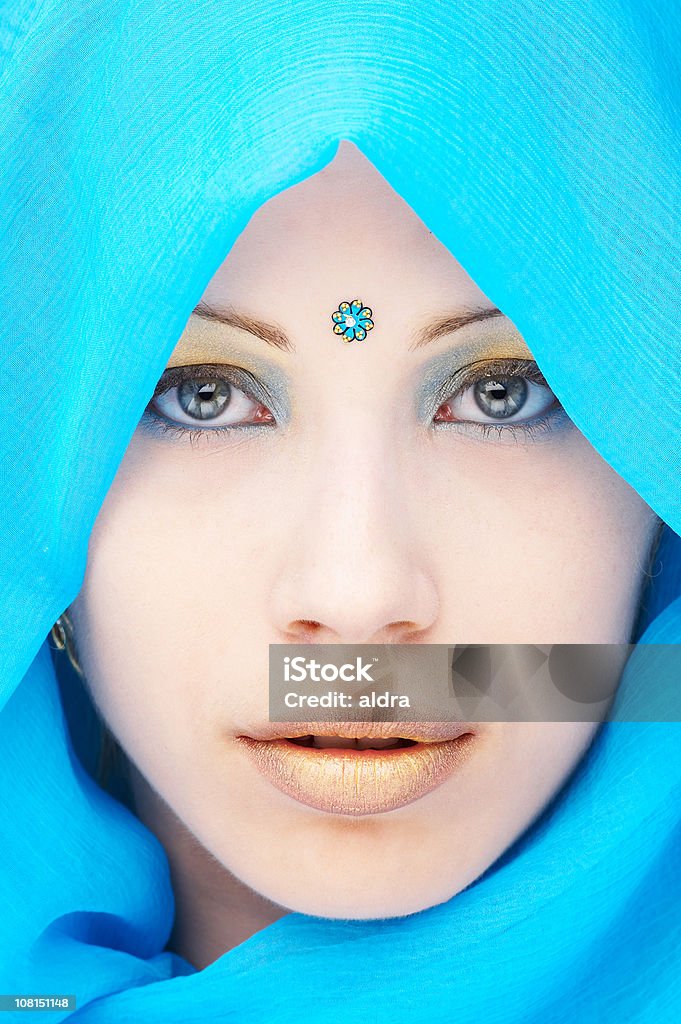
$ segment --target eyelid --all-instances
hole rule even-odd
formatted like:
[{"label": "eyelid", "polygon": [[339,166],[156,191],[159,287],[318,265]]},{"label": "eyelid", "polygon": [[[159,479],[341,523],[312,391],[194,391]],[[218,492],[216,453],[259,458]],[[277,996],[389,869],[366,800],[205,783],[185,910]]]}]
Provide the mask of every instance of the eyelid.
[{"label": "eyelid", "polygon": [[189,364],[167,368],[162,375],[155,388],[150,403],[156,398],[181,384],[186,380],[201,378],[211,380],[225,380],[252,399],[263,405],[278,418],[277,402],[267,387],[246,369],[233,364]]},{"label": "eyelid", "polygon": [[434,396],[435,404],[434,414],[441,405],[481,379],[497,375],[501,377],[524,376],[537,384],[551,390],[550,386],[541,372],[536,361],[530,358],[521,358],[514,357],[508,358],[482,359],[462,367],[443,381],[438,387]]},{"label": "eyelid", "polygon": [[[235,364],[219,363],[193,363],[167,367],[157,383],[148,405],[153,405],[154,399],[184,382],[199,377],[210,380],[219,379],[226,380],[250,398],[266,407],[281,426],[286,417],[276,397],[264,383],[248,370]],[[459,368],[448,376],[437,386],[428,403],[429,409],[428,418],[432,419],[440,406],[483,378],[497,375],[503,377],[522,376],[552,391],[534,359],[530,357],[495,357],[478,359]]]}]

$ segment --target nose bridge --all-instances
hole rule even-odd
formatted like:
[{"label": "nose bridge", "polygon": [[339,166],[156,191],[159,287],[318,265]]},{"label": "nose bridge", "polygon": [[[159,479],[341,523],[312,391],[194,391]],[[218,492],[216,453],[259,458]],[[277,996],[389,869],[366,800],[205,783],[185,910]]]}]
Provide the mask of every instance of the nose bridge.
[{"label": "nose bridge", "polygon": [[[318,481],[314,501],[315,511],[308,526],[311,537],[319,533],[318,541],[330,555],[334,549],[353,562],[372,553],[376,560],[384,549],[395,550],[403,539],[408,501],[403,489],[402,498],[402,521],[395,515],[398,484],[403,475],[400,452],[386,425],[358,412],[352,418],[340,444],[337,437],[328,436],[321,432],[312,457],[312,478]],[[332,546],[323,539],[334,541]]]},{"label": "nose bridge", "polygon": [[398,630],[415,632],[429,627],[436,613],[437,602],[433,584],[419,555],[419,539],[411,534],[410,502],[404,488],[405,467],[398,448],[388,430],[357,416],[349,427],[341,444],[321,430],[309,455],[306,500],[300,503],[293,536],[288,536],[283,564],[275,589],[274,616],[277,629],[291,639],[299,639],[313,624],[313,640],[361,642]]}]

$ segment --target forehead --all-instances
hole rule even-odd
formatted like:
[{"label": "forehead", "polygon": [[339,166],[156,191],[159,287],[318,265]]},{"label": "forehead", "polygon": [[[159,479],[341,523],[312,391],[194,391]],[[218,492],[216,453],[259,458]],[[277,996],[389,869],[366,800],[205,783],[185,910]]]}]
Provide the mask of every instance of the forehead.
[{"label": "forehead", "polygon": [[413,300],[436,311],[442,304],[444,292],[450,296],[449,306],[459,298],[463,305],[486,305],[485,296],[452,255],[358,149],[349,142],[342,143],[334,160],[325,169],[267,201],[253,216],[212,279],[203,296],[210,305],[244,302],[251,305],[254,297],[267,297],[271,305],[282,302],[338,302],[356,294],[365,296],[365,302]]}]

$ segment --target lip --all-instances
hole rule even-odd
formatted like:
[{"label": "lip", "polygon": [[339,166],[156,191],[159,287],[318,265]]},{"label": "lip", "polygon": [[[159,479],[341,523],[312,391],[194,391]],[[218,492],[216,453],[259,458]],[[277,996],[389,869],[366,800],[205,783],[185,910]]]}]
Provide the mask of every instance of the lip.
[{"label": "lip", "polygon": [[308,735],[315,735],[349,737],[390,738],[400,737],[421,742],[446,741],[456,739],[464,733],[476,731],[477,727],[474,723],[455,721],[424,722],[332,721],[292,722],[269,722],[242,732],[250,738],[258,740],[271,740],[285,738],[298,738]]},{"label": "lip", "polygon": [[[257,730],[258,735],[237,735],[236,740],[262,775],[279,790],[301,803],[327,813],[356,816],[389,812],[413,802],[439,786],[468,761],[475,747],[476,733],[470,723],[339,723],[272,723]],[[413,746],[387,749],[322,748],[304,747],[288,741],[308,735],[381,738],[399,737],[415,741]]]}]

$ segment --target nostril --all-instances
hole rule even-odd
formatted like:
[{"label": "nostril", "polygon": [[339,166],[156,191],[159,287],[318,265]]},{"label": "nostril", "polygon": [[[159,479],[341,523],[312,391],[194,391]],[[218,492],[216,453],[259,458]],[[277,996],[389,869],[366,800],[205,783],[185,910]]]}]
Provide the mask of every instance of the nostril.
[{"label": "nostril", "polygon": [[309,642],[317,638],[324,628],[321,622],[315,620],[299,619],[290,623],[286,632],[288,636],[287,642],[294,643]]}]

